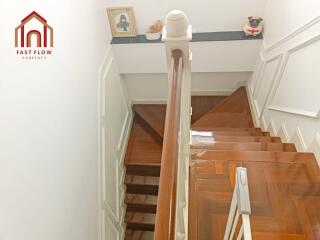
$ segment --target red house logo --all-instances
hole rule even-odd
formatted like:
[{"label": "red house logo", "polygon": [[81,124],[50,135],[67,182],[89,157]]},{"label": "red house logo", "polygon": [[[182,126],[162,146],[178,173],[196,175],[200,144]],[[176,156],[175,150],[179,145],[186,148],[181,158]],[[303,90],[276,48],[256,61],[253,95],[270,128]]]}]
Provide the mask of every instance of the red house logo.
[{"label": "red house logo", "polygon": [[15,47],[25,47],[29,48],[34,47],[40,48],[41,47],[53,47],[53,29],[49,24],[48,26],[47,20],[34,11],[24,18],[19,26],[15,28]]}]

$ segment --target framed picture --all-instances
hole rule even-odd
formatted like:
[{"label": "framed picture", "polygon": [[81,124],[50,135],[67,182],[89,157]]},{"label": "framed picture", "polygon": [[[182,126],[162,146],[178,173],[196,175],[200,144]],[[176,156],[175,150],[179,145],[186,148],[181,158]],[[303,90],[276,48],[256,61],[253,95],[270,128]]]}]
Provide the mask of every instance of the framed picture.
[{"label": "framed picture", "polygon": [[128,37],[137,36],[137,33],[135,19],[133,8],[134,7],[110,7],[112,8],[107,8],[107,12],[110,26],[112,34],[115,37]]}]

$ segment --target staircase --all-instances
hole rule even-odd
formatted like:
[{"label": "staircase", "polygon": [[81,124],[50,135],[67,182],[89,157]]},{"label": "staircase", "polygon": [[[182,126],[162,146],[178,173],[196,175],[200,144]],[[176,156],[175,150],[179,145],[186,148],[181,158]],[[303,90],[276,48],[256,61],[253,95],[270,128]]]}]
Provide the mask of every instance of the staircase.
[{"label": "staircase", "polygon": [[165,105],[133,105],[134,118],[125,158],[126,174],[125,178],[126,192],[125,202],[126,206],[126,214],[125,216],[126,230],[125,240],[134,239],[153,239],[158,189],[159,185],[160,167],[166,107]]},{"label": "staircase", "polygon": [[320,239],[320,173],[314,155],[310,153],[297,153],[294,144],[282,143],[280,138],[270,136],[270,132],[264,132],[259,128],[254,127],[245,88],[240,88],[230,96],[219,103],[198,120],[192,124],[192,162],[190,170],[189,228],[189,240],[195,240],[224,239],[225,229],[233,191],[235,184],[235,171],[237,167],[247,167],[251,208],[251,218],[252,239],[258,240],[297,239]]},{"label": "staircase", "polygon": [[[126,225],[126,240],[140,240],[153,239],[153,234],[154,228],[157,199],[160,171],[160,167],[163,137],[166,112],[166,105],[154,104],[133,105],[134,118],[125,158],[126,174],[125,180],[126,190],[126,195],[125,199],[126,211],[125,221]],[[209,110],[224,99],[224,96],[209,97],[205,96],[196,96],[192,98],[192,105],[194,109],[192,120],[194,122],[203,116]]]},{"label": "staircase", "polygon": [[[319,169],[312,153],[297,153],[294,144],[282,143],[280,138],[271,136],[270,133],[254,127],[245,88],[240,88],[228,97],[192,97],[192,162],[190,170],[189,219],[189,239],[196,240],[223,239],[231,200],[235,182],[235,172],[237,167],[247,167],[252,213],[251,217],[252,238],[257,240],[272,239],[320,239],[319,223],[320,209],[320,178]],[[133,105],[135,115],[125,159],[126,171],[125,183],[126,187],[126,214],[125,218],[126,228],[126,240],[149,240],[153,239],[159,182],[162,146],[166,105]]]}]

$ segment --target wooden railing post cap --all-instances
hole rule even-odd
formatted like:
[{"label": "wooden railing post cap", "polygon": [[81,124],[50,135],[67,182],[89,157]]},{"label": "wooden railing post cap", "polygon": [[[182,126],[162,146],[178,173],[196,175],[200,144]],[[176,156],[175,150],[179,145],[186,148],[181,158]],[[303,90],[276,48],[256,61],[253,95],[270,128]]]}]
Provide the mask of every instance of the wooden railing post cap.
[{"label": "wooden railing post cap", "polygon": [[186,15],[183,11],[177,10],[173,10],[167,14],[165,21],[165,27],[167,34],[168,37],[181,37],[187,35],[188,26],[189,24],[188,19]]}]

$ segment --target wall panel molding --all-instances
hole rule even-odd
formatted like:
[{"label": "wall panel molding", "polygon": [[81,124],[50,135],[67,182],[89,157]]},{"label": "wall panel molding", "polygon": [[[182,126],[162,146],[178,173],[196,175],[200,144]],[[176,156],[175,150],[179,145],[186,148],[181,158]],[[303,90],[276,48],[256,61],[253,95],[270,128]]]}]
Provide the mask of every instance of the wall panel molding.
[{"label": "wall panel molding", "polygon": [[263,45],[265,49],[266,52],[269,52],[274,49],[284,44],[290,40],[296,37],[296,36],[310,28],[320,22],[320,15],[311,19],[297,28],[287,35],[269,46],[266,46],[264,41],[263,40]]},{"label": "wall panel molding", "polygon": [[[282,67],[281,69],[282,64],[282,60],[284,55],[281,53],[277,55],[266,60],[265,65],[266,66],[267,64],[271,64],[271,62],[276,61],[276,63],[277,63],[273,74],[272,75],[269,88],[267,89],[267,93],[262,105],[261,111],[259,115],[259,119],[260,118],[262,117],[268,102],[269,102],[270,98],[271,94],[272,96],[272,91],[274,88],[278,74],[279,74],[279,70],[282,71]],[[264,79],[262,75],[262,79],[261,77],[259,88],[261,87],[262,81]],[[259,89],[258,90],[259,92]]]},{"label": "wall panel molding", "polygon": [[269,93],[271,95],[270,100],[271,104],[268,107],[268,109],[283,112],[292,114],[297,115],[301,115],[307,117],[316,118],[320,118],[320,107],[315,111],[308,111],[301,109],[287,107],[281,106],[277,106],[274,102],[276,96],[279,90],[279,87],[289,61],[292,54],[319,41],[320,39],[320,34],[315,35],[317,36],[313,36],[305,41],[294,46],[288,50],[285,54],[283,58],[283,62],[280,61],[280,66],[281,64],[280,70],[275,82],[274,87],[271,94]]},{"label": "wall panel molding", "polygon": [[260,81],[263,76],[262,72],[263,73],[265,69],[265,59],[262,53],[260,51],[259,55],[259,59],[260,63],[257,69],[257,71],[256,76],[255,74],[256,79],[254,83],[254,85],[252,89],[252,93],[253,97],[255,96],[256,92],[257,89]]},{"label": "wall panel molding", "polygon": [[[101,206],[99,209],[99,240],[113,239],[120,240],[124,233],[123,221],[124,219],[124,206],[123,202],[125,194],[124,183],[124,158],[132,122],[132,114],[131,107],[126,96],[126,90],[111,51],[110,48],[106,53],[102,64],[99,69],[99,81],[98,85],[99,91],[99,116],[98,120],[99,132],[98,146],[99,154],[99,206]],[[120,111],[118,115],[112,113],[112,106],[118,106]]]},{"label": "wall panel molding", "polygon": [[302,136],[302,134],[299,127],[297,127],[294,133],[291,137],[290,142],[294,143],[296,147],[297,151],[301,152],[305,152],[307,148],[304,140]]}]

